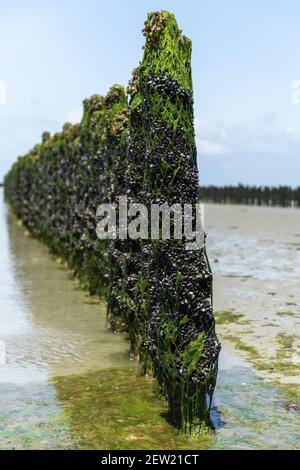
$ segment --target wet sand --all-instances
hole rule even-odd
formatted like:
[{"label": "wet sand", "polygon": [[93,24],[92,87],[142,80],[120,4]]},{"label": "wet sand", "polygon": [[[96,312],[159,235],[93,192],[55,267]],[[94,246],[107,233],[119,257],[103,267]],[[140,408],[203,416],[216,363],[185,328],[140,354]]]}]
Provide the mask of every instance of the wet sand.
[{"label": "wet sand", "polygon": [[[0,197],[0,239],[2,248],[0,262],[0,343],[6,347],[0,351],[0,449],[86,448],[91,449],[143,449],[281,448],[294,449],[299,445],[299,415],[296,409],[286,407],[288,402],[285,392],[257,375],[263,372],[270,378],[269,371],[256,372],[256,361],[247,352],[236,348],[236,339],[242,338],[250,346],[253,338],[259,354],[276,354],[279,342],[275,339],[278,332],[296,335],[295,327],[291,330],[290,323],[296,321],[299,310],[293,307],[293,316],[276,315],[281,306],[285,308],[287,285],[295,303],[298,295],[294,278],[281,269],[281,280],[274,275],[265,281],[259,268],[261,261],[256,253],[255,265],[249,265],[247,238],[255,239],[255,233],[248,235],[248,228],[234,229],[242,219],[239,213],[244,208],[224,208],[220,206],[207,206],[206,227],[209,232],[209,249],[212,263],[215,274],[215,305],[219,315],[218,331],[223,340],[223,347],[212,415],[217,429],[216,433],[206,432],[200,437],[187,439],[168,423],[166,405],[155,390],[155,382],[138,375],[136,362],[130,360],[128,343],[122,335],[114,334],[106,328],[105,306],[97,299],[90,298],[73,279],[66,268],[50,256],[46,247],[31,237],[9,212]],[[268,251],[268,229],[255,244]],[[294,342],[287,352],[294,359]],[[231,237],[234,233],[238,240],[233,243]],[[288,248],[292,250],[290,265],[295,254],[292,248]],[[289,241],[298,238],[291,233]],[[269,321],[279,326],[266,326]],[[269,334],[276,327],[276,336]],[[234,334],[234,340],[224,338]],[[278,256],[276,248],[272,256]],[[270,288],[274,294],[268,294]]]},{"label": "wet sand", "polygon": [[[224,346],[233,352],[238,348],[240,353],[250,356],[257,363],[260,374],[268,378],[276,379],[282,383],[300,384],[299,356],[300,338],[300,210],[294,209],[208,204],[205,207],[205,223],[208,234],[208,250],[214,277],[214,306],[220,321],[217,329]],[[243,344],[237,344],[237,338],[247,346],[242,353]],[[233,315],[230,322],[230,311]],[[273,368],[266,367],[269,363]]]},{"label": "wet sand", "polygon": [[5,291],[0,300],[1,315],[0,322],[1,340],[5,342],[8,353],[6,362],[0,367],[0,381],[9,378],[12,382],[29,381],[50,377],[109,368],[115,365],[127,364],[129,347],[127,342],[123,336],[114,334],[106,328],[106,314],[105,305],[82,290],[77,281],[72,279],[72,275],[58,262],[53,260],[49,255],[47,247],[33,239],[22,226],[17,224],[14,216],[8,215],[9,234],[2,231],[0,240],[2,247],[8,242],[10,251],[1,250],[1,278]]}]

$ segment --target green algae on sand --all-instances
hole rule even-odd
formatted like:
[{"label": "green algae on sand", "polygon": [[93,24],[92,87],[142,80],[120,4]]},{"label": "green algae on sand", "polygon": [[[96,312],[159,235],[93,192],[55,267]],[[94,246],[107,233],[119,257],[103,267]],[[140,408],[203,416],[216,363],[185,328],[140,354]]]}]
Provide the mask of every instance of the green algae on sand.
[{"label": "green algae on sand", "polygon": [[233,311],[229,310],[220,310],[215,312],[215,317],[217,324],[223,324],[236,323],[240,323],[240,319],[244,317],[243,316],[242,314],[234,313]]},{"label": "green algae on sand", "polygon": [[[113,331],[125,330],[128,334],[132,350],[139,358],[144,372],[155,376],[172,412],[174,424],[188,434],[202,433],[203,426],[209,425],[209,409],[216,382],[220,347],[215,331],[212,296],[212,275],[205,246],[205,236],[199,223],[199,187],[195,136],[191,63],[191,41],[183,35],[173,14],[166,11],[149,13],[143,30],[146,41],[143,58],[129,85],[130,103],[122,85],[114,85],[105,96],[95,95],[84,101],[84,112],[81,122],[75,125],[65,124],[62,131],[51,136],[47,131],[42,137],[42,142],[15,163],[5,179],[5,193],[15,213],[28,231],[49,245],[52,253],[62,261],[67,261],[70,268],[90,294],[104,298],[107,304],[108,318]],[[158,219],[158,236],[144,243],[144,235],[137,230],[132,237],[126,228],[125,239],[117,236],[121,229],[106,232],[103,240],[103,219],[99,221],[104,204],[118,205],[120,196],[129,196],[130,202],[143,202],[148,208],[152,204],[158,204],[161,212],[166,204],[172,212],[176,203],[181,209],[187,203],[192,210],[183,225],[189,220],[183,234],[175,236],[173,219],[169,224],[170,232],[165,238],[160,233],[160,223]],[[114,214],[120,215],[119,208]]]},{"label": "green algae on sand", "polygon": [[59,401],[69,419],[70,428],[80,448],[85,449],[118,450],[143,449],[163,449],[167,450],[178,449],[195,449],[204,450],[210,448],[214,441],[214,435],[212,431],[203,428],[202,434],[196,438],[185,436],[168,422],[168,410],[167,405],[155,387],[156,382],[152,379],[138,375],[136,367],[115,369],[65,377],[57,377],[53,381]]}]

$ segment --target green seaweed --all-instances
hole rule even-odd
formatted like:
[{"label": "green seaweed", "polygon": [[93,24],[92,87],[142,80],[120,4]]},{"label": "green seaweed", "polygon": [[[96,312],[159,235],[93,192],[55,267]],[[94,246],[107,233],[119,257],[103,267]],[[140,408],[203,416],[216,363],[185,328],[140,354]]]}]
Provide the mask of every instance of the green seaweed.
[{"label": "green seaweed", "polygon": [[[211,395],[215,385],[217,360],[219,345],[215,335],[212,311],[212,279],[205,248],[188,254],[182,240],[155,240],[141,243],[141,267],[144,277],[148,278],[150,287],[147,303],[149,312],[142,317],[147,319],[144,342],[147,357],[151,357],[150,372],[154,374],[168,400],[173,421],[186,432],[197,433],[208,424],[207,395]],[[191,42],[182,35],[173,15],[165,11],[149,13],[143,32],[146,38],[145,53],[139,69],[134,72],[133,100],[139,95],[139,113],[143,127],[142,146],[147,157],[143,165],[146,194],[145,200],[148,205],[166,202],[170,205],[177,202],[195,205],[198,201],[199,189],[193,118],[193,96],[191,72]],[[137,132],[141,124],[138,120],[133,129]]]},{"label": "green seaweed", "polygon": [[243,318],[244,315],[235,313],[230,310],[222,310],[218,311],[215,311],[215,316],[217,324],[223,324],[236,323],[240,323],[240,319]]},{"label": "green seaweed", "polygon": [[296,314],[295,312],[287,310],[288,311],[278,311],[277,314],[279,316],[295,316]]},{"label": "green seaweed", "polygon": [[251,358],[258,358],[260,355],[256,348],[253,346],[245,343],[239,338],[235,336],[231,335],[225,335],[224,338],[234,343],[236,349],[246,352]]},{"label": "green seaweed", "polygon": [[298,363],[284,360],[280,361],[276,360],[274,361],[270,361],[266,362],[260,361],[256,362],[255,364],[258,369],[259,370],[268,371],[272,373],[279,373],[288,376],[298,375],[300,368],[300,364]]},{"label": "green seaweed", "polygon": [[90,373],[80,376],[75,376],[56,378],[53,381],[59,401],[69,419],[71,430],[79,448],[84,449],[123,450],[144,449],[159,449],[163,448],[167,450],[180,449],[208,449],[214,442],[214,434],[206,429],[197,438],[187,437],[178,431],[164,418],[168,416],[168,408],[160,393],[155,387],[155,380],[138,375],[135,368],[115,369]]},{"label": "green seaweed", "polygon": [[296,337],[295,335],[291,335],[279,333],[276,337],[277,343],[278,343],[280,347],[278,351],[277,350],[276,358],[279,359],[283,359],[291,357],[294,351],[293,346]]},{"label": "green seaweed", "polygon": [[99,240],[96,234],[97,219],[96,210],[100,203],[117,203],[119,196],[128,195],[128,203],[190,203],[195,208],[199,200],[199,188],[194,125],[191,62],[191,41],[182,35],[174,16],[167,11],[149,13],[144,30],[146,41],[142,62],[135,71],[128,86],[129,102],[124,87],[115,84],[105,96],[94,95],[83,102],[84,111],[81,122],[75,125],[65,124],[61,132],[51,135],[44,131],[40,143],[14,164],[5,179],[5,195],[15,213],[28,231],[48,245],[52,254],[62,263],[67,263],[72,274],[91,295],[106,299],[108,319],[112,329],[126,331],[130,339],[132,355],[138,356],[142,372],[156,376],[161,392],[168,400],[169,411],[175,425],[188,433],[201,434],[209,422],[209,401],[216,383],[218,354],[221,347],[216,337],[212,301],[212,276],[205,247],[194,251],[186,251],[184,240]]}]

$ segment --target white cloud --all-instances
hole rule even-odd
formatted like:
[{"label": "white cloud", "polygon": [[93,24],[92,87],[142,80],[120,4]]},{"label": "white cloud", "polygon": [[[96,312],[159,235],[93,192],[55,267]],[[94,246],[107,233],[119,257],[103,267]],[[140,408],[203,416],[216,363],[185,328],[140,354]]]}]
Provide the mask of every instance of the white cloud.
[{"label": "white cloud", "polygon": [[199,118],[195,120],[196,141],[199,154],[212,155],[227,155],[230,151],[230,139],[231,141],[230,131],[222,124],[212,124],[207,121]]},{"label": "white cloud", "polygon": [[292,127],[291,127],[287,129],[286,132],[287,137],[293,140],[295,140],[299,141],[300,139],[300,128]]},{"label": "white cloud", "polygon": [[2,80],[0,80],[0,105],[5,105],[7,102],[7,91],[6,82]]},{"label": "white cloud", "polygon": [[300,103],[300,80],[294,80],[291,85],[292,92],[291,95],[291,103],[295,105],[299,105]]},{"label": "white cloud", "polygon": [[83,109],[81,105],[80,107],[75,108],[68,113],[67,118],[67,122],[69,122],[73,124],[76,124],[80,122],[82,118],[83,113]]},{"label": "white cloud", "polygon": [[229,148],[226,147],[226,146],[216,142],[210,141],[206,139],[199,139],[197,138],[196,140],[198,152],[201,154],[212,155],[225,155],[229,153]]},{"label": "white cloud", "polygon": [[206,120],[199,118],[195,118],[195,127],[196,133],[200,138],[204,137],[205,139],[214,140],[218,140],[227,141],[230,137],[230,132],[228,128],[224,124],[220,123],[216,123],[214,124],[210,123]]},{"label": "white cloud", "polygon": [[282,156],[299,153],[300,127],[295,127],[285,128],[283,124],[277,119],[272,118],[273,122],[271,126],[270,119],[257,120],[251,126],[241,123],[230,127],[220,123],[210,123],[203,119],[197,118],[195,122],[196,140],[199,156],[203,155],[212,156],[226,156],[226,160],[231,156],[247,154],[252,154],[254,159],[259,159],[263,156]]}]

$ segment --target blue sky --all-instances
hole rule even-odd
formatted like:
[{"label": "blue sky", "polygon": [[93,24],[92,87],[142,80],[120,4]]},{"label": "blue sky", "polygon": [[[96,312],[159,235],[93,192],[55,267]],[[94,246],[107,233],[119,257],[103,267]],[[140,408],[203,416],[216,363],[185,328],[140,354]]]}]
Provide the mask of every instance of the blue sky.
[{"label": "blue sky", "polygon": [[[94,93],[105,94],[113,83],[127,84],[132,70],[141,60],[143,40],[141,30],[148,11],[166,9],[172,11],[184,33],[193,40],[193,72],[195,103],[195,122],[201,185],[231,183],[300,185],[300,106],[291,102],[292,83],[300,78],[299,48],[300,44],[300,2],[296,0],[184,0],[0,0],[0,179],[17,157],[39,141],[43,130],[58,131],[65,121],[80,119],[82,100]],[[3,105],[4,86],[6,90],[6,103]]]}]

